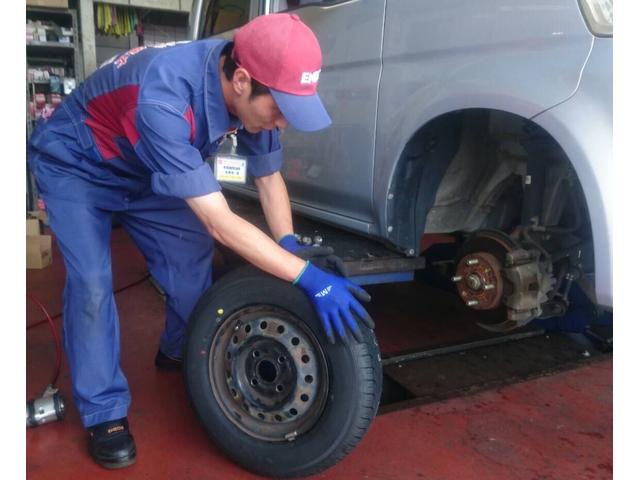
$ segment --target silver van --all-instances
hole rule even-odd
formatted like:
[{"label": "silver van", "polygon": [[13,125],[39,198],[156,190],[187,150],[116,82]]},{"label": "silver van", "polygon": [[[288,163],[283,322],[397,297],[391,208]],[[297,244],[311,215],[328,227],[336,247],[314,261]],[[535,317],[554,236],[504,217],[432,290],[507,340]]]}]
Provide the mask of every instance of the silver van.
[{"label": "silver van", "polygon": [[[487,330],[504,331],[524,326],[532,320],[563,315],[578,291],[604,310],[612,309],[612,0],[323,0],[194,0],[190,31],[191,39],[216,36],[231,38],[235,29],[258,15],[292,10],[317,34],[325,57],[318,90],[334,123],[323,131],[305,134],[288,129],[281,137],[285,154],[284,174],[295,212],[385,244],[407,262],[423,256],[432,272],[441,273]],[[382,388],[380,353],[371,331],[365,343],[332,346],[306,341],[303,351],[316,353],[300,370],[316,369],[308,384],[302,374],[292,379],[291,394],[279,403],[278,394],[255,400],[242,372],[253,371],[245,354],[223,358],[225,341],[242,345],[256,339],[241,332],[262,322],[266,331],[290,318],[313,319],[306,298],[299,299],[273,278],[245,269],[224,276],[202,300],[191,319],[185,374],[187,388],[201,423],[221,450],[250,471],[279,478],[319,474],[346,456],[363,437],[377,410]],[[224,186],[249,198],[257,195],[253,186]],[[288,338],[268,340],[275,350],[290,348]],[[230,319],[223,322],[218,316],[222,304]],[[286,333],[305,322],[289,321]],[[249,320],[227,328],[236,317]],[[295,333],[297,342],[308,337]]]},{"label": "silver van", "polygon": [[[194,0],[190,31],[191,39],[216,35],[231,38],[233,30],[258,15],[292,10],[317,34],[325,57],[318,91],[334,123],[326,130],[308,135],[288,129],[282,136],[285,154],[284,172],[295,212],[376,239],[408,256],[429,255],[428,246],[445,243],[456,248],[449,274],[465,304],[477,311],[503,309],[502,321],[490,327],[503,331],[524,325],[535,318],[559,315],[567,311],[569,288],[577,282],[596,305],[612,308],[612,0],[323,0]],[[233,186],[229,189],[255,196],[254,188]]]}]

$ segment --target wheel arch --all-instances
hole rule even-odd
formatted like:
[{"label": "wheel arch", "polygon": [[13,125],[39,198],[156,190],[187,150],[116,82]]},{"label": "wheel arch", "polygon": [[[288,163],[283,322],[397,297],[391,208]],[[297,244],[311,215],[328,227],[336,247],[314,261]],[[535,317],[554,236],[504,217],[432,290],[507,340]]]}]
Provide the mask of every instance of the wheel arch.
[{"label": "wheel arch", "polygon": [[597,304],[612,309],[613,303],[612,253],[612,224],[613,208],[612,197],[613,193],[612,168],[613,161],[612,142],[612,126],[606,113],[590,104],[588,110],[578,109],[578,104],[570,101],[535,117],[532,121],[552,136],[569,160],[577,176],[584,193],[587,211],[591,225],[595,265],[595,292]]},{"label": "wheel arch", "polygon": [[[582,159],[575,159],[572,154],[579,145],[576,139],[572,139],[575,144],[568,149],[565,140],[567,132],[558,132],[556,128],[549,128],[554,122],[537,123],[536,115],[531,114],[534,110],[530,104],[515,110],[502,102],[502,108],[496,108],[483,103],[468,104],[460,108],[442,111],[417,124],[404,139],[396,145],[396,151],[383,191],[375,195],[376,204],[375,208],[380,220],[381,234],[398,249],[409,255],[418,254],[420,242],[426,223],[427,215],[434,204],[437,192],[441,186],[447,169],[460,144],[463,117],[468,114],[497,113],[511,116],[524,124],[529,124],[540,128],[557,146],[573,169],[581,186],[585,190],[584,185],[591,186],[597,183],[588,161],[584,159],[584,152],[579,152]],[[589,219],[593,222],[598,215],[593,213],[592,206],[598,212],[603,203],[600,197],[594,206],[592,199],[586,198]]]},{"label": "wheel arch", "polygon": [[[410,226],[406,224],[406,217],[394,214],[395,207],[393,202],[398,200],[397,194],[405,190],[398,180],[407,159],[405,155],[407,147],[429,129],[448,116],[471,110],[491,110],[507,112],[523,118],[530,118],[545,110],[548,106],[530,102],[520,98],[506,96],[492,90],[468,95],[457,94],[422,103],[417,101],[415,95],[411,97],[411,102],[396,106],[393,112],[385,111],[379,112],[378,116],[384,114],[388,119],[383,124],[393,126],[377,133],[376,138],[373,193],[373,211],[377,226],[371,233],[377,234],[405,253],[417,247],[416,235],[406,231]],[[418,98],[429,98],[423,91]]]}]

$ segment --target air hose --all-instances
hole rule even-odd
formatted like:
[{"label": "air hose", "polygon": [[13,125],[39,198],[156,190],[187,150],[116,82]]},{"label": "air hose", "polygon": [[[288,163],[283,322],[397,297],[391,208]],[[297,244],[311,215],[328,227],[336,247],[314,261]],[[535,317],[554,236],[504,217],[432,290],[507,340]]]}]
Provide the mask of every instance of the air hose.
[{"label": "air hose", "polygon": [[[52,317],[40,300],[27,291],[27,298],[37,305],[41,311],[45,316],[45,318],[26,327],[29,330],[44,323],[48,323],[50,327],[54,339],[56,351],[56,362],[54,372],[50,382],[41,396],[31,400],[26,403],[26,427],[33,427],[54,421],[60,420],[64,417],[65,407],[64,401],[56,386],[60,374],[62,359],[62,348],[60,338],[54,322],[54,320],[62,316],[62,312],[57,314]],[[140,284],[148,279],[151,275],[147,274],[142,278],[115,291],[114,295],[127,289]]]}]

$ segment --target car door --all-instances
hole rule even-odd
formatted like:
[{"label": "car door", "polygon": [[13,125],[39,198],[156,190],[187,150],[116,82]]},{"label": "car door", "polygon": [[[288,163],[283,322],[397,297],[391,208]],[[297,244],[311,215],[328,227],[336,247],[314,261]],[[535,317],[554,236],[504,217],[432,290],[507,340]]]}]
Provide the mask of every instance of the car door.
[{"label": "car door", "polygon": [[284,172],[294,209],[323,220],[367,231],[366,224],[372,223],[372,204],[373,166],[378,86],[381,73],[381,59],[384,5],[386,0],[356,0],[294,1],[276,0],[270,3],[270,13],[289,12],[297,14],[314,32],[319,40],[323,55],[323,65],[319,83],[319,93],[333,122],[331,126],[319,132],[303,133],[290,128],[283,132],[281,140],[284,148],[285,158]]},{"label": "car door", "polygon": [[[385,0],[195,0],[190,20],[190,38],[194,39],[215,36],[231,38],[236,29],[256,16],[265,13],[295,13],[316,33],[323,52],[323,66],[319,88],[320,95],[333,123],[330,127],[320,132],[304,133],[289,129],[282,133],[281,140],[284,148],[285,162],[282,172],[286,180],[294,209],[316,218],[362,231],[368,231],[373,220],[372,211],[373,168],[378,90],[382,67],[381,60]],[[253,186],[224,185],[226,189],[256,195]]]}]

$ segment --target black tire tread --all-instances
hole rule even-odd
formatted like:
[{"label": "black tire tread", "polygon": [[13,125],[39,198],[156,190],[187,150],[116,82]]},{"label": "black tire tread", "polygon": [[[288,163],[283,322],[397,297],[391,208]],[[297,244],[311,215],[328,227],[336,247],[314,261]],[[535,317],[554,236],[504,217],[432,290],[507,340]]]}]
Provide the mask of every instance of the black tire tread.
[{"label": "black tire tread", "polygon": [[[336,449],[335,453],[320,463],[314,468],[309,470],[304,473],[305,477],[317,474],[330,468],[338,463],[348,455],[361,441],[368,430],[372,421],[376,414],[380,398],[380,394],[374,392],[380,392],[382,388],[377,388],[377,383],[374,372],[373,361],[374,355],[367,351],[358,356],[364,365],[360,370],[363,372],[367,371],[371,372],[370,378],[366,378],[362,379],[360,399],[361,403],[358,407],[365,415],[357,415],[354,423],[350,431],[345,437],[342,446]],[[368,347],[362,344],[355,346],[366,349]]]},{"label": "black tire tread", "polygon": [[[342,434],[340,444],[328,455],[320,461],[300,468],[293,468],[283,474],[282,470],[272,470],[270,465],[260,464],[252,465],[242,464],[245,468],[261,475],[269,475],[276,478],[299,478],[317,474],[326,470],[344,459],[360,442],[368,430],[377,412],[380,400],[382,385],[382,370],[378,346],[373,331],[363,326],[363,332],[364,342],[358,343],[350,337],[346,348],[350,350],[359,383],[356,396],[354,394],[355,405],[348,430]],[[227,289],[239,287],[247,277],[252,277],[257,274],[262,275],[255,267],[248,265],[233,271],[223,277],[224,281],[218,280],[214,286],[204,294],[194,309],[189,324],[189,338],[198,318],[202,315],[220,292],[224,293]],[[219,444],[221,449],[231,456],[236,457],[224,444]],[[192,393],[188,383],[187,388],[190,398]],[[185,359],[189,358],[185,350]]]}]

